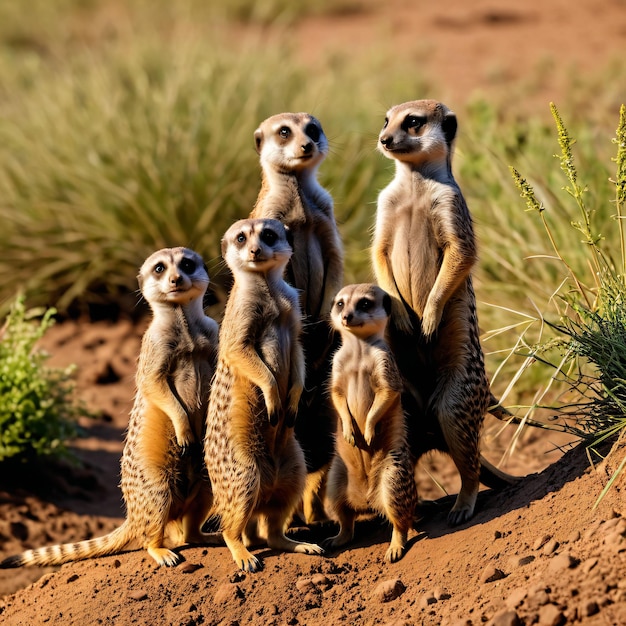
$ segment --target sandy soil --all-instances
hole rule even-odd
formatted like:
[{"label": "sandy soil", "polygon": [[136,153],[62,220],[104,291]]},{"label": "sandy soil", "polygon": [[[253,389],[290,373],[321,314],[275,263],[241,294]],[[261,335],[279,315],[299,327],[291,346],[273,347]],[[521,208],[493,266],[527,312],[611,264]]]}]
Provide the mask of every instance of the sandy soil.
[{"label": "sandy soil", "polygon": [[[450,529],[444,519],[451,502],[444,500],[423,510],[423,519],[416,523],[405,558],[390,566],[382,561],[391,532],[379,518],[358,524],[356,541],[347,550],[322,557],[280,554],[260,549],[266,568],[256,575],[238,573],[225,547],[191,547],[180,550],[185,562],[175,568],[157,568],[143,551],[42,570],[34,567],[0,572],[0,623],[13,625],[66,624],[182,624],[384,624],[393,626],[420,624],[497,625],[626,624],[626,478],[617,483],[596,509],[594,504],[614,466],[591,466],[585,450],[579,447],[562,456],[555,447],[564,441],[555,434],[531,430],[504,469],[525,478],[505,491],[481,491],[476,517],[460,528]],[[502,95],[548,58],[559,59],[550,77],[536,93],[542,107],[563,96],[561,78],[573,66],[582,74],[594,74],[625,49],[626,37],[626,4],[623,0],[533,1],[524,3],[452,0],[442,5],[390,0],[369,12],[328,20],[313,18],[295,28],[294,38],[323,45],[302,45],[303,56],[349,50],[348,46],[372,46],[391,35],[413,64],[434,77],[444,75],[447,88],[441,99],[463,98],[477,89]],[[53,365],[78,364],[78,392],[99,419],[82,421],[87,435],[75,445],[85,467],[8,467],[0,475],[0,558],[33,547],[105,534],[123,521],[123,510],[118,486],[119,462],[134,387],[133,376],[143,325],[65,322],[51,330],[44,343]],[[419,475],[420,496],[430,499],[443,496],[429,475],[433,475],[452,495],[458,488],[458,478],[450,461],[437,455],[421,464]],[[503,447],[490,421],[485,434],[485,455],[497,462]],[[292,532],[316,541],[333,533],[333,527],[296,528]]]}]

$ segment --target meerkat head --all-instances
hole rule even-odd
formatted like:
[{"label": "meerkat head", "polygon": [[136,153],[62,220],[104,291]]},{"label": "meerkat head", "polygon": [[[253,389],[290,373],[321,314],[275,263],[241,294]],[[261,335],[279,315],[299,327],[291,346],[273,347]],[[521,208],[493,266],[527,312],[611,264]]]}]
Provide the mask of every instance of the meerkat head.
[{"label": "meerkat head", "polygon": [[306,113],[282,113],[273,116],[263,121],[254,134],[256,149],[259,154],[262,166],[286,173],[314,170],[323,160],[328,152],[328,141],[320,123],[316,118]]},{"label": "meerkat head", "polygon": [[209,283],[209,277],[207,269],[201,256],[192,250],[182,247],[160,249],[146,259],[141,267],[137,278],[142,295],[150,305],[161,303],[184,305],[204,296]]},{"label": "meerkat head", "polygon": [[331,321],[334,328],[340,332],[348,332],[362,339],[367,339],[371,337],[383,337],[391,311],[391,298],[383,289],[373,284],[366,283],[345,286],[337,294],[334,299],[331,310]]},{"label": "meerkat head", "polygon": [[428,164],[435,165],[439,162],[449,163],[457,130],[457,117],[447,106],[434,100],[417,100],[393,106],[387,113],[384,125],[379,135],[378,149],[386,157],[417,166]]},{"label": "meerkat head", "polygon": [[280,221],[273,219],[243,219],[234,223],[227,231],[222,240],[222,256],[233,273],[240,270],[263,273],[273,270],[278,270],[282,273],[286,267],[292,254],[292,249],[288,237],[288,231]]}]

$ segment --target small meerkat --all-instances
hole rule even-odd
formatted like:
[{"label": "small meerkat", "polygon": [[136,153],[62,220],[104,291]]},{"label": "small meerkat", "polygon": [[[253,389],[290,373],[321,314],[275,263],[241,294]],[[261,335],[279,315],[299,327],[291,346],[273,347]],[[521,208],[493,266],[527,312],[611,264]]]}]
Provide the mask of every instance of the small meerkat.
[{"label": "small meerkat", "polygon": [[329,323],[332,300],[343,283],[343,248],[334,215],[331,195],[318,183],[317,172],[328,152],[328,141],[319,121],[309,113],[279,113],[263,121],[253,135],[262,170],[262,186],[250,217],[279,219],[289,229],[294,243],[294,251],[286,272],[286,281],[299,291],[304,320],[302,340],[307,366],[305,390],[301,399],[296,435],[304,450],[309,474],[301,513],[306,522],[321,521],[323,509],[316,494],[333,453],[334,414],[328,398],[324,392],[333,351],[336,347],[336,338]]},{"label": "small meerkat", "polygon": [[126,519],[119,528],[100,538],[31,550],[4,560],[0,567],[17,567],[23,565],[58,565],[72,561],[115,554],[125,550],[144,548],[159,565],[176,565],[181,557],[164,545],[166,533],[174,546],[209,540],[200,530],[209,513],[212,497],[202,458],[201,446],[208,395],[217,357],[218,324],[203,311],[203,297],[210,281],[202,257],[190,249],[179,247],[162,249],[149,256],[141,267],[138,277],[141,293],[151,308],[153,317],[142,339],[136,375],[136,392],[121,462],[121,487],[126,509]]},{"label": "small meerkat", "polygon": [[391,299],[385,291],[373,284],[357,284],[344,287],[335,297],[331,317],[334,328],[341,334],[342,345],[333,358],[330,390],[333,403],[339,417],[336,450],[328,475],[327,494],[329,505],[340,525],[339,533],[325,541],[324,547],[338,547],[352,540],[357,513],[373,509],[386,517],[393,526],[391,542],[384,558],[389,562],[395,562],[403,556],[409,532],[412,527],[417,501],[417,492],[414,477],[414,465],[409,448],[405,419],[401,401],[403,383],[394,358],[385,338],[385,333],[391,309]]},{"label": "small meerkat", "polygon": [[232,273],[234,281],[221,324],[218,363],[211,391],[206,423],[205,460],[214,495],[214,513],[220,517],[222,534],[235,562],[243,570],[253,572],[261,568],[261,562],[246,549],[256,538],[256,524],[262,522],[269,548],[319,555],[323,550],[317,545],[289,540],[284,533],[304,488],[306,468],[302,450],[294,435],[294,424],[304,383],[304,356],[300,342],[301,316],[297,292],[284,281],[283,274],[292,253],[285,228],[279,221],[271,219],[249,219],[236,221],[222,238],[222,255]]},{"label": "small meerkat", "polygon": [[471,271],[477,259],[477,248],[471,216],[462,193],[453,176],[451,164],[457,128],[457,117],[447,106],[434,100],[417,100],[394,106],[388,112],[379,136],[378,149],[386,157],[395,160],[395,178],[379,194],[372,250],[373,268],[378,284],[392,296],[392,319],[389,329],[390,340],[406,385],[410,390],[405,409],[414,416],[410,421],[410,438],[416,457],[433,448],[449,452],[460,473],[462,486],[448,518],[451,524],[461,523],[472,517],[479,487],[479,475],[499,486],[509,478],[480,457],[479,444],[484,416],[491,404],[497,404],[490,391],[480,341]]}]

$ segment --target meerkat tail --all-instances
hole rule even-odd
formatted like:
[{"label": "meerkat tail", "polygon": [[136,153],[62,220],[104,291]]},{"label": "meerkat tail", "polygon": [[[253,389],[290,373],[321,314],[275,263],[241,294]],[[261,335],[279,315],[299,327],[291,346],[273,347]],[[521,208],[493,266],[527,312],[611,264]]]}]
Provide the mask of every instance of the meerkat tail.
[{"label": "meerkat tail", "polygon": [[522,480],[523,476],[514,476],[506,473],[495,466],[488,461],[481,454],[480,461],[480,482],[492,489],[501,489],[509,485],[514,484]]},{"label": "meerkat tail", "polygon": [[61,565],[65,563],[89,558],[93,558],[115,554],[128,547],[134,537],[130,535],[130,527],[125,521],[121,526],[105,536],[74,543],[60,544],[27,551],[7,558],[0,562],[0,568],[5,569],[26,566],[44,566]]}]

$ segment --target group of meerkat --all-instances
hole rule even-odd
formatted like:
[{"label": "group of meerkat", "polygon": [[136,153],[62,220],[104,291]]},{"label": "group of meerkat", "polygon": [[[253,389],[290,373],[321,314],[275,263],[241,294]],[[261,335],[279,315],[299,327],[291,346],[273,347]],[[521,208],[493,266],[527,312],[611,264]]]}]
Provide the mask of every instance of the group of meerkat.
[{"label": "group of meerkat", "polygon": [[[263,565],[248,549],[260,541],[274,549],[312,554],[325,552],[319,545],[290,539],[284,534],[296,512],[309,524],[327,513],[340,524],[338,534],[323,541],[323,548],[334,549],[352,540],[357,514],[374,510],[388,519],[394,529],[385,559],[392,563],[403,556],[418,500],[414,474],[417,461],[428,450],[448,451],[460,473],[462,487],[448,518],[451,524],[463,523],[473,515],[480,480],[498,486],[509,479],[481,458],[479,443],[484,415],[496,402],[489,389],[480,342],[471,274],[477,255],[471,216],[450,168],[458,121],[453,111],[435,100],[417,100],[390,108],[379,136],[378,149],[397,164],[394,179],[379,195],[371,259],[377,284],[343,285],[343,250],[330,194],[317,182],[317,169],[328,153],[328,141],[319,121],[307,113],[281,113],[262,122],[254,136],[262,170],[262,187],[249,218],[236,221],[222,237],[222,256],[234,279],[220,326],[205,314],[202,301],[210,280],[202,257],[188,248],[168,248],[155,252],[142,264],[138,277],[141,293],[152,309],[152,320],[142,340],[136,378],[136,392],[121,462],[121,484],[127,519],[118,529],[101,538],[32,550],[5,559],[0,566],[52,565],[144,547],[159,565],[174,565],[182,559],[173,549],[188,543],[226,544],[239,568],[253,572]],[[207,534],[201,530],[211,515],[220,518],[220,532]]]}]

